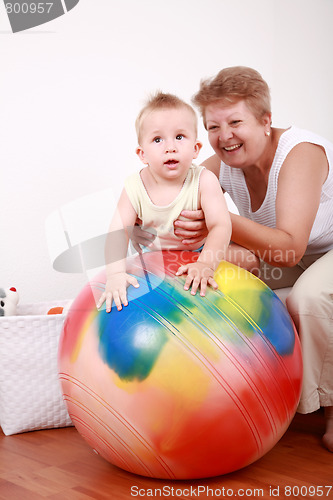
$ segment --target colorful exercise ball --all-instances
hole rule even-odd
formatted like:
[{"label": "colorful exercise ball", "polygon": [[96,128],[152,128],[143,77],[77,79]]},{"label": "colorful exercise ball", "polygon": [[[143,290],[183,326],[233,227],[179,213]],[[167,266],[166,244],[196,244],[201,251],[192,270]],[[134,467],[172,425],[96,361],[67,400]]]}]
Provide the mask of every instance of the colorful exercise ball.
[{"label": "colorful exercise ball", "polygon": [[96,303],[105,286],[104,272],[85,286],[72,305],[66,319],[60,342],[59,357],[60,377],[64,396],[72,422],[89,445],[109,462],[132,473],[158,478],[173,479],[189,479],[216,476],[243,468],[261,457],[275,445],[287,429],[295,413],[300,395],[302,367],[300,344],[287,311],[276,295],[265,284],[248,272],[225,262],[221,263],[215,275],[220,290],[209,290],[204,298],[183,289],[184,278],[173,276],[179,265],[197,258],[194,252],[169,252],[145,254],[132,260],[131,267],[141,286],[137,289],[128,287],[129,305],[118,312],[114,307],[110,313],[96,309]]}]

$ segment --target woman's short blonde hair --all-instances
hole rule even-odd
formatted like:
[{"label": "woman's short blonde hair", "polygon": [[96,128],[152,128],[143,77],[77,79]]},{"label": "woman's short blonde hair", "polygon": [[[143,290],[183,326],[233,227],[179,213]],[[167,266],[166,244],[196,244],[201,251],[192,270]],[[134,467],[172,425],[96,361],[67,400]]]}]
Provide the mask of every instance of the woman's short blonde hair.
[{"label": "woman's short blonde hair", "polygon": [[266,82],[262,77],[259,72],[251,68],[243,66],[236,66],[223,69],[214,77],[210,79],[202,80],[199,91],[193,96],[192,101],[200,110],[205,124],[205,109],[207,105],[221,101],[228,103],[233,103],[242,100],[244,100],[249,108],[259,121],[266,113],[271,113],[270,91]]},{"label": "woman's short blonde hair", "polygon": [[140,141],[140,137],[141,127],[144,120],[148,113],[158,110],[163,109],[175,109],[184,108],[190,111],[193,116],[194,126],[196,134],[197,132],[197,116],[195,111],[192,106],[187,103],[174,94],[166,93],[159,91],[155,92],[157,93],[151,95],[146,102],[144,106],[139,113],[136,119],[135,126],[139,143]]}]

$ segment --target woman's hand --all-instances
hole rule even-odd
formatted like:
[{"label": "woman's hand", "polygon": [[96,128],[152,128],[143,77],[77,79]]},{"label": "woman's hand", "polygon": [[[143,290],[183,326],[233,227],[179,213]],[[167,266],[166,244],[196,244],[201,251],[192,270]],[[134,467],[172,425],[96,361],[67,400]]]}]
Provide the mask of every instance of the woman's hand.
[{"label": "woman's hand", "polygon": [[197,210],[193,211],[187,210],[183,210],[180,215],[189,220],[177,219],[174,223],[174,234],[182,238],[182,243],[186,245],[194,244],[203,240],[207,236],[208,232],[205,221],[204,214],[202,210]]},{"label": "woman's hand", "polygon": [[129,237],[133,246],[138,253],[142,253],[142,247],[147,247],[155,240],[156,236],[156,231],[155,234],[151,231],[147,231],[139,224],[135,224],[131,229],[129,233]]}]

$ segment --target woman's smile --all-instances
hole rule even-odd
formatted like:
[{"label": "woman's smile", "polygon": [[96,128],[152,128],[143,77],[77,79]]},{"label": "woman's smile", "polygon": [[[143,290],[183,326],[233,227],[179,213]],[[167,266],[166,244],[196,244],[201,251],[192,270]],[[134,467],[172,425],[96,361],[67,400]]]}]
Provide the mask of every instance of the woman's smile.
[{"label": "woman's smile", "polygon": [[232,152],[240,149],[243,145],[243,143],[238,143],[240,144],[236,144],[228,146],[223,147],[222,149],[229,153],[230,152]]}]

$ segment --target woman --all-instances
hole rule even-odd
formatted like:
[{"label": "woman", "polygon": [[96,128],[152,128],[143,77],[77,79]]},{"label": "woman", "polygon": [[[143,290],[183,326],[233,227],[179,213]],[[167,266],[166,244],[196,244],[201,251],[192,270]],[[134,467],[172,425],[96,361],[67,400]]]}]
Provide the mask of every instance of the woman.
[{"label": "woman", "polygon": [[[216,153],[204,162],[205,166],[216,174],[224,191],[228,192],[238,208],[240,215],[232,214],[232,241],[245,249],[251,255],[255,254],[264,264],[260,270],[260,277],[274,289],[294,285],[287,299],[287,306],[298,330],[302,345],[304,369],[302,393],[298,411],[302,413],[313,412],[321,406],[325,406],[326,431],[323,437],[323,442],[327,449],[333,451],[333,144],[310,132],[293,127],[282,129],[271,127],[270,89],[257,71],[245,67],[224,68],[215,78],[203,82],[193,101],[200,108],[210,143]],[[176,220],[175,232],[187,242],[202,236],[205,230],[201,212],[181,212],[191,221]],[[239,264],[237,256],[230,254],[227,260]]]}]

